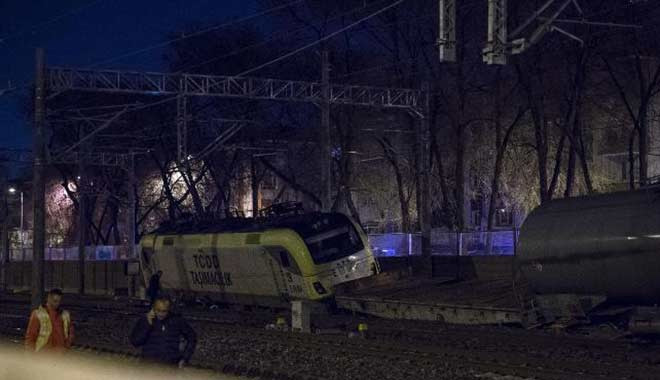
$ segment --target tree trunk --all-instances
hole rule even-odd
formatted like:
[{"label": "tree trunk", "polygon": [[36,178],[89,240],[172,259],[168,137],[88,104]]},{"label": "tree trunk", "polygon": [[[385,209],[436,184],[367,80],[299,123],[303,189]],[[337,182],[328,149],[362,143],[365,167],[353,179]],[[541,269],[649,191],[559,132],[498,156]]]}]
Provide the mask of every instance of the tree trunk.
[{"label": "tree trunk", "polygon": [[444,171],[444,163],[442,157],[442,153],[435,134],[432,134],[431,141],[431,149],[435,156],[438,169],[438,173],[441,192],[442,206],[444,210],[448,211],[450,207],[450,203],[449,198],[450,192],[447,183]]},{"label": "tree trunk", "polygon": [[198,179],[194,178],[190,164],[187,160],[183,165],[177,163],[177,167],[180,173],[182,174],[181,177],[186,185],[191,196],[193,201],[193,205],[196,213],[201,214],[204,212],[204,207],[199,194],[197,190],[196,185],[201,179],[204,175],[206,169],[202,167],[202,170],[198,176]]},{"label": "tree trunk", "polygon": [[[111,226],[113,234],[114,242],[117,246],[122,244],[121,238],[119,232],[118,224],[119,206],[116,202],[113,202],[113,207],[111,219]],[[133,205],[128,206],[132,208]]]},{"label": "tree trunk", "polygon": [[250,158],[250,175],[251,173],[250,182],[251,186],[252,212],[252,217],[257,217],[259,210],[259,182],[257,176],[256,160],[253,155]]},{"label": "tree trunk", "polygon": [[402,232],[406,233],[411,231],[410,211],[408,201],[406,196],[402,177],[400,169],[398,166],[394,167],[398,193],[399,197],[402,221],[401,226]]},{"label": "tree trunk", "polygon": [[347,188],[346,200],[348,208],[354,220],[361,226],[363,226],[361,220],[360,215],[354,203],[351,192]]},{"label": "tree trunk", "polygon": [[501,175],[502,163],[502,159],[498,154],[496,157],[495,167],[491,184],[491,191],[489,199],[488,211],[487,222],[487,230],[489,231],[493,229],[495,216],[496,201],[499,193],[499,179]]},{"label": "tree trunk", "polygon": [[263,165],[269,170],[286,183],[293,189],[297,191],[306,196],[320,208],[322,205],[322,201],[312,192],[306,189],[302,186],[297,183],[294,179],[289,177],[282,172],[269,162],[262,157],[260,160]]},{"label": "tree trunk", "polygon": [[[232,175],[236,168],[236,164],[238,160],[239,152],[235,151],[228,163],[223,156],[223,158],[220,163],[215,162],[215,160],[205,162],[205,166],[209,169],[210,174],[216,187],[216,195],[217,199],[216,206],[216,211],[222,211],[229,208],[229,205],[231,197],[231,188],[230,183]],[[218,168],[223,169],[223,173],[221,176],[217,169]]]},{"label": "tree trunk", "polygon": [[465,147],[464,126],[460,125],[455,126],[456,136],[456,162],[455,167],[456,189],[457,228],[462,232],[466,226],[466,219],[465,214],[466,200],[465,187],[466,183],[465,172]]},{"label": "tree trunk", "polygon": [[634,153],[634,146],[636,131],[637,127],[631,131],[629,139],[628,147],[629,177],[629,186],[630,190],[635,190],[635,177],[634,164],[635,160]]},{"label": "tree trunk", "polygon": [[537,159],[539,179],[539,193],[541,205],[549,200],[548,191],[547,168],[547,153],[548,149],[547,142],[547,129],[545,125],[545,121],[540,109],[537,101],[532,100],[532,113],[535,132],[535,136],[537,152]]},{"label": "tree trunk", "polygon": [[412,227],[410,218],[409,199],[405,190],[405,185],[402,173],[398,163],[398,160],[390,142],[386,138],[378,139],[378,140],[383,150],[385,157],[392,167],[394,171],[397,187],[397,191],[400,205],[401,215],[401,228],[402,232],[410,232]]},{"label": "tree trunk", "polygon": [[639,181],[641,186],[646,186],[648,174],[648,125],[647,116],[648,104],[643,99],[640,108],[638,120],[639,127],[638,127],[639,169]]},{"label": "tree trunk", "polygon": [[173,194],[172,190],[170,186],[170,176],[167,170],[166,164],[162,165],[159,159],[156,155],[152,153],[152,157],[154,161],[157,165],[159,169],[161,180],[163,184],[163,190],[168,201],[168,208],[167,206],[169,220],[173,221],[176,220],[179,209],[177,201]]},{"label": "tree trunk", "polygon": [[555,154],[555,163],[553,173],[548,191],[548,195],[550,199],[552,199],[558,183],[559,176],[561,171],[563,152],[566,138],[566,134],[563,132]]},{"label": "tree trunk", "polygon": [[[534,74],[530,71],[537,70],[530,65],[523,68],[521,64],[517,64],[516,68],[519,78],[524,89],[523,95],[526,96],[526,101],[531,111],[532,121],[534,128],[535,140],[537,156],[537,166],[539,186],[539,197],[542,204],[546,202],[550,199],[548,189],[547,166],[548,146],[547,141],[548,137],[544,109],[544,104],[542,83],[540,83],[538,91],[534,91],[533,86],[533,75],[539,75],[539,73]],[[539,61],[538,57],[527,57],[528,61],[536,59],[536,64],[538,67]]]},{"label": "tree trunk", "polygon": [[[588,193],[591,194],[594,192],[593,183],[591,177],[587,159],[586,156],[586,150],[584,146],[584,143],[581,130],[582,131],[581,127],[578,129],[579,133],[579,141],[581,149],[581,153],[580,155],[582,171],[585,184]],[[579,120],[575,121],[579,123]]]},{"label": "tree trunk", "polygon": [[577,149],[574,145],[577,140],[576,132],[576,127],[574,127],[572,132],[573,134],[573,139],[571,139],[571,148],[569,151],[569,158],[567,167],[566,182],[566,186],[564,194],[564,198],[570,197],[572,193],[575,177],[576,157]]},{"label": "tree trunk", "polygon": [[589,56],[586,49],[582,48],[577,62],[574,80],[574,89],[571,104],[570,116],[566,125],[572,127],[571,138],[571,149],[569,155],[569,164],[567,177],[567,187],[564,196],[570,197],[575,180],[576,162],[576,155],[580,159],[583,176],[588,193],[593,193],[593,187],[590,176],[585,149],[582,137],[582,126],[580,118],[581,113],[582,97],[586,75],[586,65]]}]

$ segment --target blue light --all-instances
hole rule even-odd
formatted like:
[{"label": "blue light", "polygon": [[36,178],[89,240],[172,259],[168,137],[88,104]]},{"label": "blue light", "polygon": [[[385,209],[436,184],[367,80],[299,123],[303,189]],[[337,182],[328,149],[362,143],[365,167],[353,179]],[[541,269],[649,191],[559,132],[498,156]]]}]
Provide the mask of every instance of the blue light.
[{"label": "blue light", "polygon": [[396,249],[390,248],[389,248],[372,247],[372,250],[376,256],[382,257],[386,257],[395,256],[397,255]]}]

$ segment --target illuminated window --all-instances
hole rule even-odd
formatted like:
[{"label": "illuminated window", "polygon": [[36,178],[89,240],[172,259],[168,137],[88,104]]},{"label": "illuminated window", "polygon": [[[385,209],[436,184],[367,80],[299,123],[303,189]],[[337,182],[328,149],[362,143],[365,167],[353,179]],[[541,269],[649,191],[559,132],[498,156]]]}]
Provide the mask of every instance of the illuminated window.
[{"label": "illuminated window", "polygon": [[273,200],[269,198],[262,198],[261,201],[261,207],[262,209],[265,208],[272,206],[273,202]]},{"label": "illuminated window", "polygon": [[482,207],[483,203],[483,196],[480,194],[470,201],[471,217],[471,224],[476,227],[480,227],[482,223],[483,211]]},{"label": "illuminated window", "polygon": [[264,176],[260,184],[261,188],[263,189],[270,190],[275,190],[277,186],[277,177],[268,171]]},{"label": "illuminated window", "polygon": [[504,208],[499,208],[496,210],[495,221],[497,226],[509,226],[513,225],[513,214],[511,211]]}]

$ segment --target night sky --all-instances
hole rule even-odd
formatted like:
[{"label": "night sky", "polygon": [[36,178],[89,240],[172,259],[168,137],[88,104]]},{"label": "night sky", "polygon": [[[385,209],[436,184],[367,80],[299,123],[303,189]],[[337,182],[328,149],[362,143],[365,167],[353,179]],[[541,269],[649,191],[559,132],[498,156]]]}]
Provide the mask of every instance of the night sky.
[{"label": "night sky", "polygon": [[[204,27],[222,23],[258,12],[256,0],[30,0],[0,0],[0,89],[5,88],[9,79],[21,90],[0,96],[0,148],[31,148],[30,123],[21,112],[21,100],[31,89],[28,84],[34,79],[34,49],[39,46],[45,48],[47,65],[85,67],[107,61],[130,52],[148,47],[168,39],[175,32],[188,27]],[[94,66],[98,68],[114,68],[158,71],[163,69],[162,55],[167,46],[147,52]],[[261,18],[253,18],[245,23],[259,23]]]}]

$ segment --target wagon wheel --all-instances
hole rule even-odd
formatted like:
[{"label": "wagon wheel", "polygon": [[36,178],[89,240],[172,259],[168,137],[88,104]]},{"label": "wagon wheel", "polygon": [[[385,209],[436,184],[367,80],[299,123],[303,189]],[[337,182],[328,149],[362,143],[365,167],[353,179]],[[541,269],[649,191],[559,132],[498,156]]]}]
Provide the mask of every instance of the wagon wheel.
[{"label": "wagon wheel", "polygon": [[523,327],[527,328],[531,328],[539,325],[539,315],[535,314],[537,310],[532,293],[531,295],[528,287],[529,283],[521,269],[521,267],[514,258],[512,265],[512,291],[518,306]]}]

